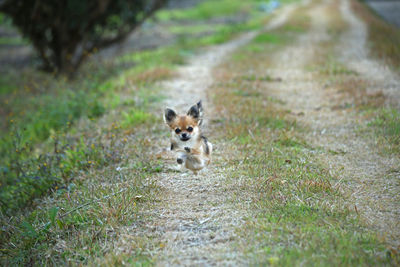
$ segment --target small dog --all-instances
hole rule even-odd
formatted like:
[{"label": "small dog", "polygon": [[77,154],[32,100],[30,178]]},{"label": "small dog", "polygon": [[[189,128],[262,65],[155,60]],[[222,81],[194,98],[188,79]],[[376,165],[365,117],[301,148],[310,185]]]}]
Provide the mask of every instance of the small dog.
[{"label": "small dog", "polygon": [[171,144],[171,150],[176,151],[178,156],[177,161],[178,164],[192,170],[195,174],[211,162],[212,144],[201,133],[200,127],[202,123],[202,118],[203,110],[201,100],[197,104],[193,105],[185,115],[179,115],[173,110],[169,108],[165,109],[164,118],[165,123],[169,126],[172,131]]}]

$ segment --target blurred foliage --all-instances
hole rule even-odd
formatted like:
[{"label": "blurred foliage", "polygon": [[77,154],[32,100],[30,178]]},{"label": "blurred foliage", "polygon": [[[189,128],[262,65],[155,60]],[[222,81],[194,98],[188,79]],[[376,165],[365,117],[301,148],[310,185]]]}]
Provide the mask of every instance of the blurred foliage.
[{"label": "blurred foliage", "polygon": [[128,34],[164,4],[165,0],[128,0],[92,0],[88,1],[70,0],[55,1],[49,0],[41,1],[8,0],[0,2],[0,10],[11,17],[14,25],[18,27],[24,36],[29,39],[41,58],[45,70],[53,72],[73,73],[87,56],[101,48],[123,40]]}]

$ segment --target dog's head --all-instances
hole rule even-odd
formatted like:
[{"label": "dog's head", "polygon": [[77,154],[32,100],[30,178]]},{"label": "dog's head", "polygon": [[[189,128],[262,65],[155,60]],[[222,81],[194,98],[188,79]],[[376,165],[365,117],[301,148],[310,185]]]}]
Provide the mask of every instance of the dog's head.
[{"label": "dog's head", "polygon": [[166,124],[170,127],[173,132],[173,135],[179,140],[184,142],[196,137],[200,132],[199,126],[201,125],[202,121],[202,105],[200,100],[199,102],[191,107],[186,114],[182,115],[178,115],[174,110],[167,108],[164,113],[164,120]]}]

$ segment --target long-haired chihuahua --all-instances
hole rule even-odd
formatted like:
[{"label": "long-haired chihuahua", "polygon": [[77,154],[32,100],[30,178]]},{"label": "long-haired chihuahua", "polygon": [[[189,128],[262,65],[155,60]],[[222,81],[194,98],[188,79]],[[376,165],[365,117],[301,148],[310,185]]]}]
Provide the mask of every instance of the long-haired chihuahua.
[{"label": "long-haired chihuahua", "polygon": [[191,107],[186,114],[182,114],[178,115],[175,111],[169,108],[166,108],[164,114],[164,120],[171,130],[171,150],[176,151],[177,153],[177,163],[191,170],[196,174],[200,170],[211,162],[212,145],[204,135],[202,135],[200,127],[202,123],[203,108],[200,100],[199,102]]}]

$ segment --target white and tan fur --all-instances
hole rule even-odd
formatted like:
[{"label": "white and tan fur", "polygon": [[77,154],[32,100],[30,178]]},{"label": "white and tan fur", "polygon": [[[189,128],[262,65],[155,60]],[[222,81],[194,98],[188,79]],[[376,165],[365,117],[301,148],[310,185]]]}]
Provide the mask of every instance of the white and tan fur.
[{"label": "white and tan fur", "polygon": [[169,108],[165,109],[164,116],[164,120],[171,130],[171,149],[177,153],[177,162],[179,165],[191,170],[196,174],[200,170],[211,162],[212,144],[201,133],[200,125],[202,124],[202,119],[203,109],[200,101],[191,107],[186,114],[179,115],[173,110]]}]

